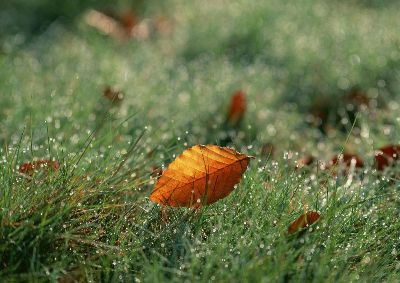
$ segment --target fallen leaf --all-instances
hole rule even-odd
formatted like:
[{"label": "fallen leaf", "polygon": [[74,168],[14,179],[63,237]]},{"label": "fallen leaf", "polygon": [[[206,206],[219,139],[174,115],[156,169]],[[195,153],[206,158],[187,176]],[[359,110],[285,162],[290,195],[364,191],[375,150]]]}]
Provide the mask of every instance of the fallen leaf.
[{"label": "fallen leaf", "polygon": [[240,123],[244,116],[246,109],[246,96],[244,92],[245,91],[239,90],[232,95],[231,100],[229,111],[227,117],[227,122],[232,126],[236,126]]},{"label": "fallen leaf", "polygon": [[292,223],[288,228],[288,233],[291,234],[296,232],[301,229],[305,228],[311,225],[317,221],[320,217],[320,214],[317,212],[313,211],[309,211],[309,212],[303,214]]},{"label": "fallen leaf", "polygon": [[29,162],[23,163],[19,168],[19,172],[23,174],[30,175],[30,176],[34,174],[36,172],[40,170],[47,172],[49,169],[54,171],[58,171],[59,169],[59,165],[57,161],[45,160],[37,160],[39,161]]},{"label": "fallen leaf", "polygon": [[240,180],[249,163],[250,157],[244,154],[239,153],[232,149],[227,147],[221,147],[214,145],[196,145],[186,150],[171,163],[158,180],[150,196],[151,201],[164,205],[178,207],[192,207],[196,208],[203,204],[210,204],[230,194],[234,187]]},{"label": "fallen leaf", "polygon": [[388,145],[381,148],[375,152],[375,165],[377,169],[378,170],[382,171],[383,170],[388,166],[392,165],[395,161],[400,160],[400,145]]}]

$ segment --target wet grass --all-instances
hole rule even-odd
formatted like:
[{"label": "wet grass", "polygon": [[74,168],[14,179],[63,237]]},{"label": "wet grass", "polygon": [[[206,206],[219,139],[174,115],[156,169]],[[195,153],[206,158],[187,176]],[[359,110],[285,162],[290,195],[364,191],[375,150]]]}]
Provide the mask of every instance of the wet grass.
[{"label": "wet grass", "polygon": [[[73,15],[59,18],[60,10],[41,2],[36,8],[44,13],[33,17],[31,9],[17,10],[38,27],[17,21],[16,28],[3,34],[0,49],[0,188],[0,281],[124,282],[195,281],[237,282],[272,281],[396,281],[400,274],[399,191],[399,166],[379,173],[373,167],[374,150],[386,144],[399,144],[400,39],[398,35],[398,4],[391,0],[384,5],[377,1],[301,1],[287,5],[279,1],[237,2],[211,1],[194,3],[172,0],[160,8],[158,1],[142,6],[143,15],[163,15],[171,19],[173,28],[170,36],[156,36],[144,41],[116,42],[84,24],[82,13],[91,3],[65,10]],[[185,209],[169,209],[164,213],[147,199],[157,178],[153,173],[155,167],[165,167],[184,149],[192,145],[223,142],[255,157],[238,187],[225,199],[196,211]],[[309,153],[324,161],[343,151],[355,153],[363,157],[366,167],[344,176],[340,174],[336,177],[315,165],[303,170],[295,170],[295,160]],[[242,88],[247,94],[248,107],[245,118],[227,142],[224,124],[231,93]],[[60,165],[60,172],[39,172],[31,177],[18,173],[18,165],[35,159],[55,159]],[[378,107],[364,108],[355,115],[346,110],[345,96],[354,87],[360,88]],[[321,219],[307,230],[293,235],[287,235],[287,227],[306,209],[320,211]],[[321,99],[329,109],[335,121],[324,129],[309,125],[310,112]],[[124,100],[116,105],[104,98],[102,91],[107,84],[123,92]],[[262,154],[261,149],[267,142],[274,145],[273,155]],[[1,25],[8,28],[13,21],[2,20]],[[2,11],[17,11],[7,6]],[[121,1],[118,5],[124,8],[127,2]]]}]

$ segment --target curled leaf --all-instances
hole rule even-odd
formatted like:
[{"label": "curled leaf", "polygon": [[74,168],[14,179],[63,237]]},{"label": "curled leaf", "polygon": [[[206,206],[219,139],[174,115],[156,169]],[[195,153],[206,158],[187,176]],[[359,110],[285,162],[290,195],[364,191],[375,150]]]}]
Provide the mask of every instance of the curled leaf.
[{"label": "curled leaf", "polygon": [[305,228],[311,225],[317,221],[320,217],[320,214],[317,212],[313,211],[309,211],[309,212],[303,214],[294,221],[288,228],[288,233],[291,234],[295,233],[296,232],[301,229]]},{"label": "curled leaf", "polygon": [[243,118],[246,110],[246,96],[244,92],[245,91],[239,90],[232,95],[231,100],[229,111],[227,117],[227,123],[233,126],[237,126]]},{"label": "curled leaf", "polygon": [[400,145],[388,145],[381,148],[375,152],[375,165],[377,169],[381,171],[385,169],[387,167],[393,164],[395,161],[400,160]]},{"label": "curled leaf", "polygon": [[150,196],[151,201],[164,205],[178,207],[198,207],[203,204],[210,204],[229,195],[234,188],[235,184],[239,183],[241,177],[248,165],[250,157],[244,154],[239,153],[232,149],[227,147],[221,147],[214,145],[196,145],[186,150],[171,163],[158,180]]}]

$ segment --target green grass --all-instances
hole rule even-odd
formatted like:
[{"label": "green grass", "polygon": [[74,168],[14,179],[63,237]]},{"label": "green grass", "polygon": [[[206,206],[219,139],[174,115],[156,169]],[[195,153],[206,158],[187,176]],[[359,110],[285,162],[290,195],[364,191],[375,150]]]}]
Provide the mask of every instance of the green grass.
[{"label": "green grass", "polygon": [[[281,1],[192,1],[174,0],[140,3],[137,9],[145,16],[164,14],[172,20],[172,34],[143,41],[116,42],[84,24],[82,13],[89,7],[110,8],[109,4],[88,1],[76,6],[55,6],[46,0],[29,2],[20,0],[14,5],[2,4],[0,25],[5,31],[0,38],[0,282],[100,282],[214,281],[219,282],[350,282],[395,282],[400,278],[399,167],[395,167],[382,174],[373,169],[373,151],[384,144],[400,144],[399,96],[400,88],[400,46],[398,10],[400,6],[396,1],[310,1],[302,0],[287,4]],[[219,202],[195,211],[188,209],[166,209],[167,220],[163,219],[160,207],[148,199],[156,178],[151,176],[153,166],[166,166],[187,147],[197,144],[222,144],[227,133],[223,125],[232,92],[240,88],[247,92],[248,108],[245,118],[229,146],[256,157],[233,193]],[[334,177],[328,172],[316,169],[294,170],[294,161],[308,153],[326,161],[343,150],[361,155],[367,166],[351,175]],[[317,99],[333,102],[343,123],[324,134],[307,123],[307,113]],[[344,95],[353,87],[360,87],[379,107],[359,112],[354,126],[341,111]],[[59,174],[35,174],[31,180],[18,174],[18,165],[36,159],[56,159],[60,164]],[[289,225],[307,208],[321,212],[321,219],[305,231],[289,236],[286,231]],[[120,106],[113,106],[101,96],[104,85],[110,85],[124,92],[125,97]],[[261,146],[268,142],[275,144],[274,156],[261,155]],[[124,9],[130,1],[119,1],[113,9]]]}]

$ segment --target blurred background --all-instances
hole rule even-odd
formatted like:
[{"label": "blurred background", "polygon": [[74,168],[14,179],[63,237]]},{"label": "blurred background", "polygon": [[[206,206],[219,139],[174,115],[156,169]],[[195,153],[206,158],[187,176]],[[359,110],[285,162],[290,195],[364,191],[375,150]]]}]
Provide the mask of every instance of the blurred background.
[{"label": "blurred background", "polygon": [[[14,0],[1,2],[0,8],[0,143],[16,144],[23,129],[37,133],[28,137],[38,144],[47,139],[45,125],[50,125],[57,147],[70,151],[80,147],[86,133],[104,123],[107,130],[119,128],[121,140],[128,139],[141,129],[147,128],[148,150],[155,146],[184,146],[200,143],[215,143],[247,148],[252,145],[259,152],[275,150],[279,153],[289,149],[321,155],[337,151],[351,133],[346,149],[353,152],[371,152],[371,148],[399,141],[400,39],[398,29],[400,22],[398,1],[384,0],[313,0],[301,0],[288,3],[277,0],[259,1],[233,1],[219,0],[194,2],[181,0],[117,1],[93,1]],[[232,96],[238,89],[244,92],[246,106],[238,120],[230,124],[229,112]],[[114,93],[122,94],[119,104],[105,100]],[[135,114],[128,122],[120,122]]]}]

